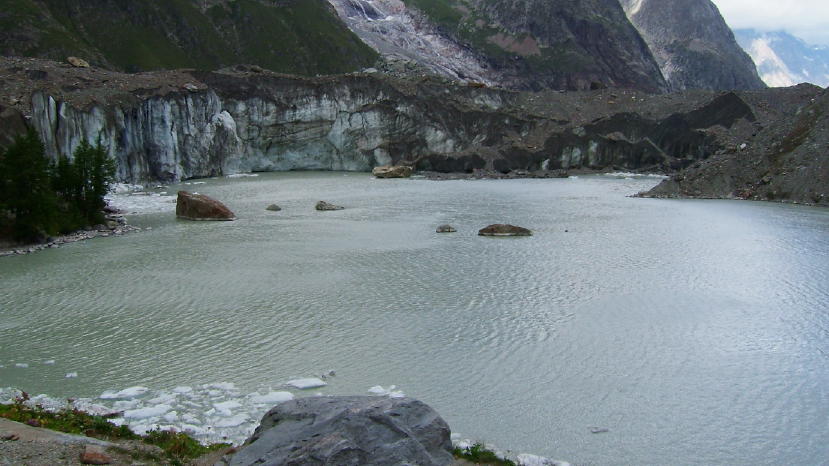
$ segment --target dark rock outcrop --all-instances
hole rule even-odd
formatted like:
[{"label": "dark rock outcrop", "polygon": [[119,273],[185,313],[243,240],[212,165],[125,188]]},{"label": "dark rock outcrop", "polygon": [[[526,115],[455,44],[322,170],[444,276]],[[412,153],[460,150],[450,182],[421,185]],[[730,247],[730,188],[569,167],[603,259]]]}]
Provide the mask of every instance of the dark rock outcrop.
[{"label": "dark rock outcrop", "polygon": [[372,173],[375,177],[380,178],[407,178],[411,176],[413,171],[411,166],[382,166],[373,168]]},{"label": "dark rock outcrop", "polygon": [[[785,114],[777,117],[775,124],[763,127],[753,137],[735,141],[708,159],[695,163],[643,195],[647,197],[680,197],[767,200],[829,206],[829,92],[810,85],[802,85],[794,88],[778,89],[760,95],[748,96],[759,100],[760,108],[772,109],[777,106],[776,112]],[[780,105],[786,101],[807,102],[808,105]]]},{"label": "dark rock outcrop", "polygon": [[182,219],[198,221],[231,221],[236,219],[235,214],[222,203],[205,195],[192,193],[185,191],[179,191],[178,194],[176,208],[176,216]]},{"label": "dark rock outcrop", "polygon": [[436,232],[439,233],[453,233],[457,231],[453,226],[446,224],[445,225],[441,225],[437,227]]},{"label": "dark rock outcrop", "polygon": [[344,210],[344,207],[335,205],[324,201],[320,201],[315,205],[315,209],[318,211],[331,211]]},{"label": "dark rock outcrop", "polygon": [[647,43],[672,91],[681,91],[687,89],[732,90],[761,89],[766,86],[759,76],[752,60],[741,48],[716,6],[709,0],[620,0],[628,16]]},{"label": "dark rock outcrop", "polygon": [[532,236],[532,231],[525,228],[507,224],[492,224],[478,231],[479,236]]},{"label": "dark rock outcrop", "polygon": [[281,404],[267,413],[254,433],[239,451],[228,460],[231,466],[264,465],[304,465],[308,464],[355,465],[404,465],[438,466],[453,464],[449,426],[434,410],[422,402],[408,398],[356,397],[314,397],[298,399]]},{"label": "dark rock outcrop", "polygon": [[[421,0],[407,1],[402,11],[396,1],[333,0],[341,15],[354,30],[383,53],[406,57],[442,74],[462,79],[469,78],[510,88],[535,90],[546,89],[584,90],[611,87],[633,88],[649,92],[661,92],[668,88],[650,51],[616,0],[517,0],[503,1]],[[391,19],[392,26],[378,29],[367,11],[380,10]],[[420,36],[427,36],[431,42],[424,41]],[[352,7],[356,2],[361,8]]]},{"label": "dark rock outcrop", "polygon": [[276,212],[281,211],[282,209],[281,207],[275,204],[272,204],[268,206],[267,205],[266,210]]}]

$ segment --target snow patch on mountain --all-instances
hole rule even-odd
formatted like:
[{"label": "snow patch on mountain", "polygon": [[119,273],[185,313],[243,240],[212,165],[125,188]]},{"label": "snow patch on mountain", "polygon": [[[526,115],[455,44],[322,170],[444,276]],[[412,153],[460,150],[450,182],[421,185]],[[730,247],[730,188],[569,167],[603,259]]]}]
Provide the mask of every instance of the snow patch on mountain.
[{"label": "snow patch on mountain", "polygon": [[751,29],[735,30],[735,35],[738,41],[755,62],[761,77],[770,87],[784,87],[806,82],[812,83],[823,87],[829,86],[829,47],[813,46],[796,37],[783,31],[769,32],[759,32]]}]

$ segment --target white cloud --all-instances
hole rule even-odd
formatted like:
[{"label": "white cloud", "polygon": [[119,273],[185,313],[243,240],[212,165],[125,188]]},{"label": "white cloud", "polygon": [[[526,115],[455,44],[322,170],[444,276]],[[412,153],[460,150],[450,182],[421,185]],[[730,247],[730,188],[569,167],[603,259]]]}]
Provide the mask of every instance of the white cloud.
[{"label": "white cloud", "polygon": [[736,29],[747,28],[753,28],[765,31],[782,29],[813,43],[829,44],[829,1],[825,0],[713,0],[731,27]]}]

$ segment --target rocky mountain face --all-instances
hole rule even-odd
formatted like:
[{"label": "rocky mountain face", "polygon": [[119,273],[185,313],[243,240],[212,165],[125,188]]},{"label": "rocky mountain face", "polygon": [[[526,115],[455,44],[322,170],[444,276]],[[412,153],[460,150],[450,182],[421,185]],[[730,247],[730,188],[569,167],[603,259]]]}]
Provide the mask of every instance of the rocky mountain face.
[{"label": "rocky mountain face", "polygon": [[739,43],[755,62],[761,77],[767,85],[774,87],[785,87],[807,82],[825,87],[829,85],[829,47],[823,46],[813,46],[783,31],[769,32],[761,32],[751,29],[735,30],[735,35]]},{"label": "rocky mountain face", "polygon": [[[519,92],[453,83],[431,77],[400,79],[373,73],[307,78],[281,75],[242,65],[212,73],[187,70],[128,74],[34,59],[0,58],[0,116],[36,128],[50,155],[71,154],[82,140],[101,140],[117,163],[118,180],[132,183],[165,182],[243,172],[301,169],[367,171],[377,165],[406,164],[421,170],[444,172],[471,172],[479,169],[502,173],[536,172],[541,177],[557,170],[628,170],[671,173],[729,149],[809,99],[807,91],[786,99],[750,97],[742,94],[696,91],[682,94],[652,95],[643,92],[610,89],[582,92]],[[0,140],[8,140],[13,125],[0,127]],[[763,109],[782,105],[786,108],[774,114]]]},{"label": "rocky mountain face", "polygon": [[270,70],[307,75],[345,72],[369,66],[376,61],[376,53],[356,37],[339,19],[332,7],[324,0],[149,0],[133,1],[105,0],[0,0],[0,54],[8,56],[28,56],[60,60],[73,55],[85,58],[94,65],[115,70],[134,71],[181,68],[213,69],[240,63],[256,64]]},{"label": "rocky mountain face", "polygon": [[745,99],[758,109],[764,111],[773,123],[759,126],[753,136],[727,146],[712,157],[694,164],[661,184],[645,195],[651,197],[679,197],[724,198],[782,201],[829,206],[829,91],[807,84],[794,87],[771,89],[762,93],[746,94]]},{"label": "rocky mountain face", "polygon": [[672,90],[699,89],[727,90],[742,89],[760,89],[765,87],[751,59],[739,46],[716,6],[709,0],[620,0],[628,16],[648,44]]},{"label": "rocky mountain face", "polygon": [[599,87],[629,88],[652,92],[663,92],[667,87],[647,46],[630,23],[616,0],[330,0],[342,17],[357,34],[383,54],[410,59],[444,75],[524,90],[556,89],[581,90]]}]

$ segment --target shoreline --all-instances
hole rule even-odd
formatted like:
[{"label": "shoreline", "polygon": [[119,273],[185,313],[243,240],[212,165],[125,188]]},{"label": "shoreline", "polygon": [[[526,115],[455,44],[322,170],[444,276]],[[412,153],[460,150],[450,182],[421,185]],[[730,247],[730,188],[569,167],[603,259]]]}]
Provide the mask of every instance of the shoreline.
[{"label": "shoreline", "polygon": [[58,248],[65,245],[97,238],[104,238],[114,236],[121,236],[133,232],[142,231],[142,228],[127,224],[125,218],[121,216],[117,218],[124,219],[124,223],[119,223],[113,226],[99,225],[97,227],[76,231],[68,234],[55,237],[50,237],[46,242],[40,243],[35,243],[11,245],[0,243],[0,257],[18,256],[25,255],[44,250]]}]

